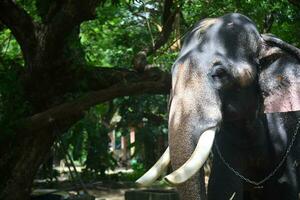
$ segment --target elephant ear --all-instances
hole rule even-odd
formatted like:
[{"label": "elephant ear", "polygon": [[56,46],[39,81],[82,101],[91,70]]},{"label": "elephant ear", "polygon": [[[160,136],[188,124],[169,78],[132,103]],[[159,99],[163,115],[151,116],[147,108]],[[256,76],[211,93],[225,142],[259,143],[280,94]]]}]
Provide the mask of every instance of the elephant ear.
[{"label": "elephant ear", "polygon": [[293,46],[273,36],[267,35],[262,35],[263,43],[260,53],[259,57],[260,63],[259,84],[261,89],[264,102],[264,113],[270,113],[284,112],[299,111],[300,109],[300,50]]}]

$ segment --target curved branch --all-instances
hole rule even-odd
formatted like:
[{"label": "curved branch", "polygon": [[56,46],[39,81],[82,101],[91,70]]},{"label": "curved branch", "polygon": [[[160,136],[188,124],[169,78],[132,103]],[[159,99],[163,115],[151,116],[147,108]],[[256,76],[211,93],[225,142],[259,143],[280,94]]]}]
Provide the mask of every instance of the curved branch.
[{"label": "curved branch", "polygon": [[147,64],[147,56],[153,54],[160,48],[165,44],[168,42],[169,38],[170,37],[173,30],[173,25],[175,21],[175,17],[176,15],[180,10],[182,6],[181,4],[179,7],[175,8],[175,4],[173,0],[164,0],[164,6],[162,16],[162,30],[159,35],[158,35],[154,41],[154,44],[152,44],[146,47],[142,50],[137,53],[133,59],[133,68],[138,71],[141,72],[145,70]]},{"label": "curved branch", "polygon": [[271,29],[275,20],[275,16],[276,14],[275,12],[271,12],[271,13],[266,14],[263,22],[263,33],[267,33],[270,32]]},{"label": "curved branch", "polygon": [[8,27],[12,32],[24,52],[28,51],[32,51],[36,43],[34,42],[36,41],[35,34],[35,25],[31,17],[25,10],[21,8],[17,5],[11,0],[1,0],[0,3],[0,21]]},{"label": "curved branch", "polygon": [[48,36],[54,38],[55,38],[57,44],[59,44],[65,40],[67,36],[71,33],[76,26],[80,25],[81,22],[95,18],[95,12],[96,8],[101,1],[97,0],[64,0],[58,11],[57,10],[55,14],[50,14],[53,15],[50,20],[48,18],[49,24],[49,32]]},{"label": "curved branch", "polygon": [[[156,39],[154,47],[150,49],[149,50],[148,54],[152,54],[153,53],[167,42],[171,34],[173,29],[173,25],[175,21],[175,19],[176,13],[180,11],[180,8],[181,6],[176,9],[174,7],[174,1],[172,0],[165,0],[164,3],[164,8],[162,16],[162,31],[159,37]],[[172,10],[172,9],[174,9],[173,13]]]},{"label": "curved branch", "polygon": [[73,124],[81,118],[86,110],[95,105],[104,102],[111,100],[118,97],[135,95],[144,94],[166,94],[169,92],[171,84],[171,76],[168,74],[166,72],[160,81],[148,81],[150,80],[127,83],[119,83],[108,88],[97,91],[88,92],[85,96],[72,102],[65,103],[37,114],[22,121],[17,131],[18,132],[30,134],[38,131],[43,129],[44,130],[54,128],[58,128],[61,130],[66,130],[69,126]]}]

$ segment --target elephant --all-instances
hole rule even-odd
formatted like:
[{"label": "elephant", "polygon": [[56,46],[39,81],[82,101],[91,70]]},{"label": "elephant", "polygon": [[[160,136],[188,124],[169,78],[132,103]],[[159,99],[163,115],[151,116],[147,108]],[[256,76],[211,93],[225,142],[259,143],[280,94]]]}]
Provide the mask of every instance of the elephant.
[{"label": "elephant", "polygon": [[[258,200],[262,199],[283,200],[294,200],[298,199],[300,171],[298,165],[300,158],[300,143],[299,139],[300,113],[300,50],[295,47],[272,35],[260,34],[254,22],[244,15],[237,13],[231,13],[220,17],[200,20],[186,36],[181,50],[178,57],[172,67],[172,86],[170,94],[169,117],[169,146],[157,163],[136,182],[142,185],[148,185],[161,176],[170,164],[175,171],[164,177],[165,181],[176,186],[182,200],[230,200]],[[210,154],[212,157],[211,171],[207,188],[204,182],[204,173],[203,166]]]}]

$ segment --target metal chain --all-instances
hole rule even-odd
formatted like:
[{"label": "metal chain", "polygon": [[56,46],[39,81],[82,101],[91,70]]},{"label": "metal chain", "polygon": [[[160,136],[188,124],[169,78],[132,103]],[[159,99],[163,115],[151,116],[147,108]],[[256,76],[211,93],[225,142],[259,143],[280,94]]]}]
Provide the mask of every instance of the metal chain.
[{"label": "metal chain", "polygon": [[282,159],[273,171],[268,175],[260,181],[253,181],[239,173],[239,172],[232,167],[231,166],[224,158],[221,153],[218,146],[217,142],[214,143],[216,147],[217,152],[221,160],[226,166],[229,169],[237,176],[248,183],[253,184],[251,185],[259,186],[264,183],[276,174],[276,173],[283,164],[285,161],[296,139],[297,133],[298,135],[298,130],[300,126],[300,121],[298,120],[296,128],[294,133],[290,144],[287,149],[285,154]]}]

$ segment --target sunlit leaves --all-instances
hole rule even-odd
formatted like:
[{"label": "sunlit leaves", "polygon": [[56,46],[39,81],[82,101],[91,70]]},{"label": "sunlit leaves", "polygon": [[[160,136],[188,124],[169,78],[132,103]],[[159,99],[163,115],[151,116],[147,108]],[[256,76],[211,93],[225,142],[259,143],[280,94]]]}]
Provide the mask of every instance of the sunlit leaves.
[{"label": "sunlit leaves", "polygon": [[18,65],[23,65],[23,59],[20,47],[9,29],[4,29],[4,30],[0,32],[0,70],[5,68],[9,68],[12,61],[13,62],[20,64]]},{"label": "sunlit leaves", "polygon": [[99,66],[110,67],[114,66],[123,67],[130,67],[132,58],[134,54],[149,42],[149,36],[143,25],[138,24],[137,22],[130,12],[125,7],[116,7],[113,6],[109,7],[104,7],[97,10],[99,17],[95,20],[81,24],[81,41],[85,49],[87,61],[92,64]]}]

